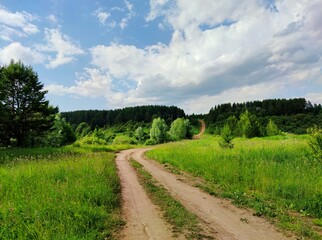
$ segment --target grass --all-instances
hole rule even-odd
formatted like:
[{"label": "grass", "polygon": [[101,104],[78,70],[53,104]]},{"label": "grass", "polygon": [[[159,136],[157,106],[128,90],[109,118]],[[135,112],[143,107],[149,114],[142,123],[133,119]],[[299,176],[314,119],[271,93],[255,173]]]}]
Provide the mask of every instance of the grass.
[{"label": "grass", "polygon": [[135,168],[138,174],[139,180],[154,203],[160,207],[163,213],[164,217],[167,222],[173,226],[174,233],[183,233],[189,239],[214,239],[201,233],[202,231],[198,225],[198,220],[196,216],[185,209],[177,200],[173,199],[165,189],[157,183],[151,175],[143,169],[143,166],[139,163],[133,160],[131,162],[133,167]]},{"label": "grass", "polygon": [[0,165],[0,239],[98,239],[113,238],[113,232],[123,224],[120,212],[120,185],[114,162],[114,157],[113,153],[100,152],[94,153],[74,150],[70,147],[63,149],[47,149],[1,150],[0,154],[2,161]]},{"label": "grass", "polygon": [[[278,219],[279,224],[284,228],[297,232],[301,236],[317,239],[322,237],[313,230],[312,224],[319,223],[322,218],[322,166],[313,161],[311,152],[307,144],[307,136],[299,136],[289,135],[265,138],[247,139],[233,139],[234,149],[224,149],[219,146],[219,137],[205,135],[201,140],[167,144],[148,152],[146,156],[164,163],[168,163],[181,170],[189,172],[206,180],[207,184],[203,188],[216,195],[232,199],[237,204],[254,208],[257,216],[264,215],[274,220]],[[315,229],[320,224],[315,224]],[[306,221],[311,219],[314,221]]]}]

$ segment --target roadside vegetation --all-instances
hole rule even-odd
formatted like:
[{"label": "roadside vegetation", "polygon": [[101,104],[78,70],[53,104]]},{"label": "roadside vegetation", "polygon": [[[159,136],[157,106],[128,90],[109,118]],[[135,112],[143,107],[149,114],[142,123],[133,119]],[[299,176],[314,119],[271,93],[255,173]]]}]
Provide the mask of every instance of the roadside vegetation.
[{"label": "roadside vegetation", "polygon": [[322,206],[322,166],[316,158],[308,144],[309,136],[305,135],[301,136],[286,134],[284,135],[252,139],[238,138],[232,139],[233,148],[222,148],[219,143],[222,139],[216,136],[206,135],[199,141],[190,141],[167,144],[147,152],[147,156],[164,164],[170,164],[176,168],[207,180],[203,188],[212,194],[231,199],[236,204],[253,208],[258,216],[266,216],[273,221],[277,221],[280,226],[286,229],[291,230],[302,236],[317,239],[322,237],[316,232],[321,232]]},{"label": "roadside vegetation", "polygon": [[75,150],[71,148],[62,148],[58,149],[49,148],[45,149],[20,149],[0,151],[0,157],[1,161],[0,168],[0,239],[100,239],[111,238],[114,232],[118,230],[123,223],[121,217],[120,185],[115,166],[113,154],[104,152],[94,153]]}]

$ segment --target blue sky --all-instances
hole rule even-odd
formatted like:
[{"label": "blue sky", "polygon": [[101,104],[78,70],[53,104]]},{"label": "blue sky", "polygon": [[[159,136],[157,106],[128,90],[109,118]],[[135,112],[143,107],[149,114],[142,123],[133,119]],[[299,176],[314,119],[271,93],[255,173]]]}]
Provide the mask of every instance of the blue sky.
[{"label": "blue sky", "polygon": [[234,0],[202,0],[198,1],[178,0],[19,0],[0,0],[0,65],[5,65],[12,59],[21,60],[26,64],[32,66],[49,92],[47,96],[52,105],[58,105],[61,111],[67,111],[83,109],[110,109],[147,104],[177,105],[189,113],[206,113],[215,105],[226,102],[239,102],[272,98],[283,98],[304,97],[315,103],[322,103],[322,29],[321,0],[296,0],[292,1],[278,0],[246,0],[238,3]]}]

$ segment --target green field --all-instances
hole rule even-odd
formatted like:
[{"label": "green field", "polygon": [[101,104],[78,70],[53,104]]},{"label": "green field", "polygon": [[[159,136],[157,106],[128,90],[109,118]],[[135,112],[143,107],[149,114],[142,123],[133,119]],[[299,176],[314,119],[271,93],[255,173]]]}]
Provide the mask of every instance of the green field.
[{"label": "green field", "polygon": [[92,153],[70,148],[54,149],[24,149],[4,150],[0,151],[0,235],[0,239],[103,239],[109,236],[123,224],[120,213],[120,185],[114,161],[114,154],[103,152]]},{"label": "green field", "polygon": [[206,180],[206,183],[202,187],[214,195],[230,198],[237,204],[254,208],[257,215],[264,215],[273,220],[277,220],[282,227],[295,231],[300,235],[315,238],[319,238],[314,232],[322,218],[322,167],[320,163],[314,160],[307,143],[307,136],[299,136],[291,135],[262,138],[246,139],[233,139],[234,149],[223,149],[218,145],[219,137],[205,135],[200,141],[193,141],[179,142],[161,146],[147,153],[148,157],[173,166],[181,170],[189,172]]}]

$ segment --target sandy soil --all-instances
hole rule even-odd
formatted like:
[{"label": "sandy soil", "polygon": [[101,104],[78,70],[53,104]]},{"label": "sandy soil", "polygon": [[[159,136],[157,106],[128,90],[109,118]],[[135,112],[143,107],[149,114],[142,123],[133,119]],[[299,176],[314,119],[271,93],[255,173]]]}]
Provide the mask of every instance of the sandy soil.
[{"label": "sandy soil", "polygon": [[[149,149],[137,149],[120,153],[122,157],[132,158],[141,163],[148,172],[167,189],[172,196],[183,204],[188,210],[197,215],[200,220],[209,228],[213,230],[214,237],[217,239],[229,239],[250,240],[254,239],[269,240],[290,239],[276,230],[274,226],[264,219],[259,217],[255,217],[251,212],[245,209],[240,209],[232,205],[229,201],[213,197],[197,188],[190,185],[181,180],[182,176],[178,180],[178,176],[168,172],[159,164],[144,157],[144,153]],[[138,195],[142,193],[135,191],[134,195]],[[162,239],[168,239],[165,234]],[[141,221],[138,216],[137,221]]]},{"label": "sandy soil", "polygon": [[123,210],[123,214],[126,225],[118,238],[126,240],[146,240],[144,239],[156,240],[173,239],[171,229],[172,228],[163,221],[159,212],[148,197],[142,186],[139,183],[135,172],[129,161],[130,157],[135,150],[127,150],[117,154],[116,162],[122,187]]}]

